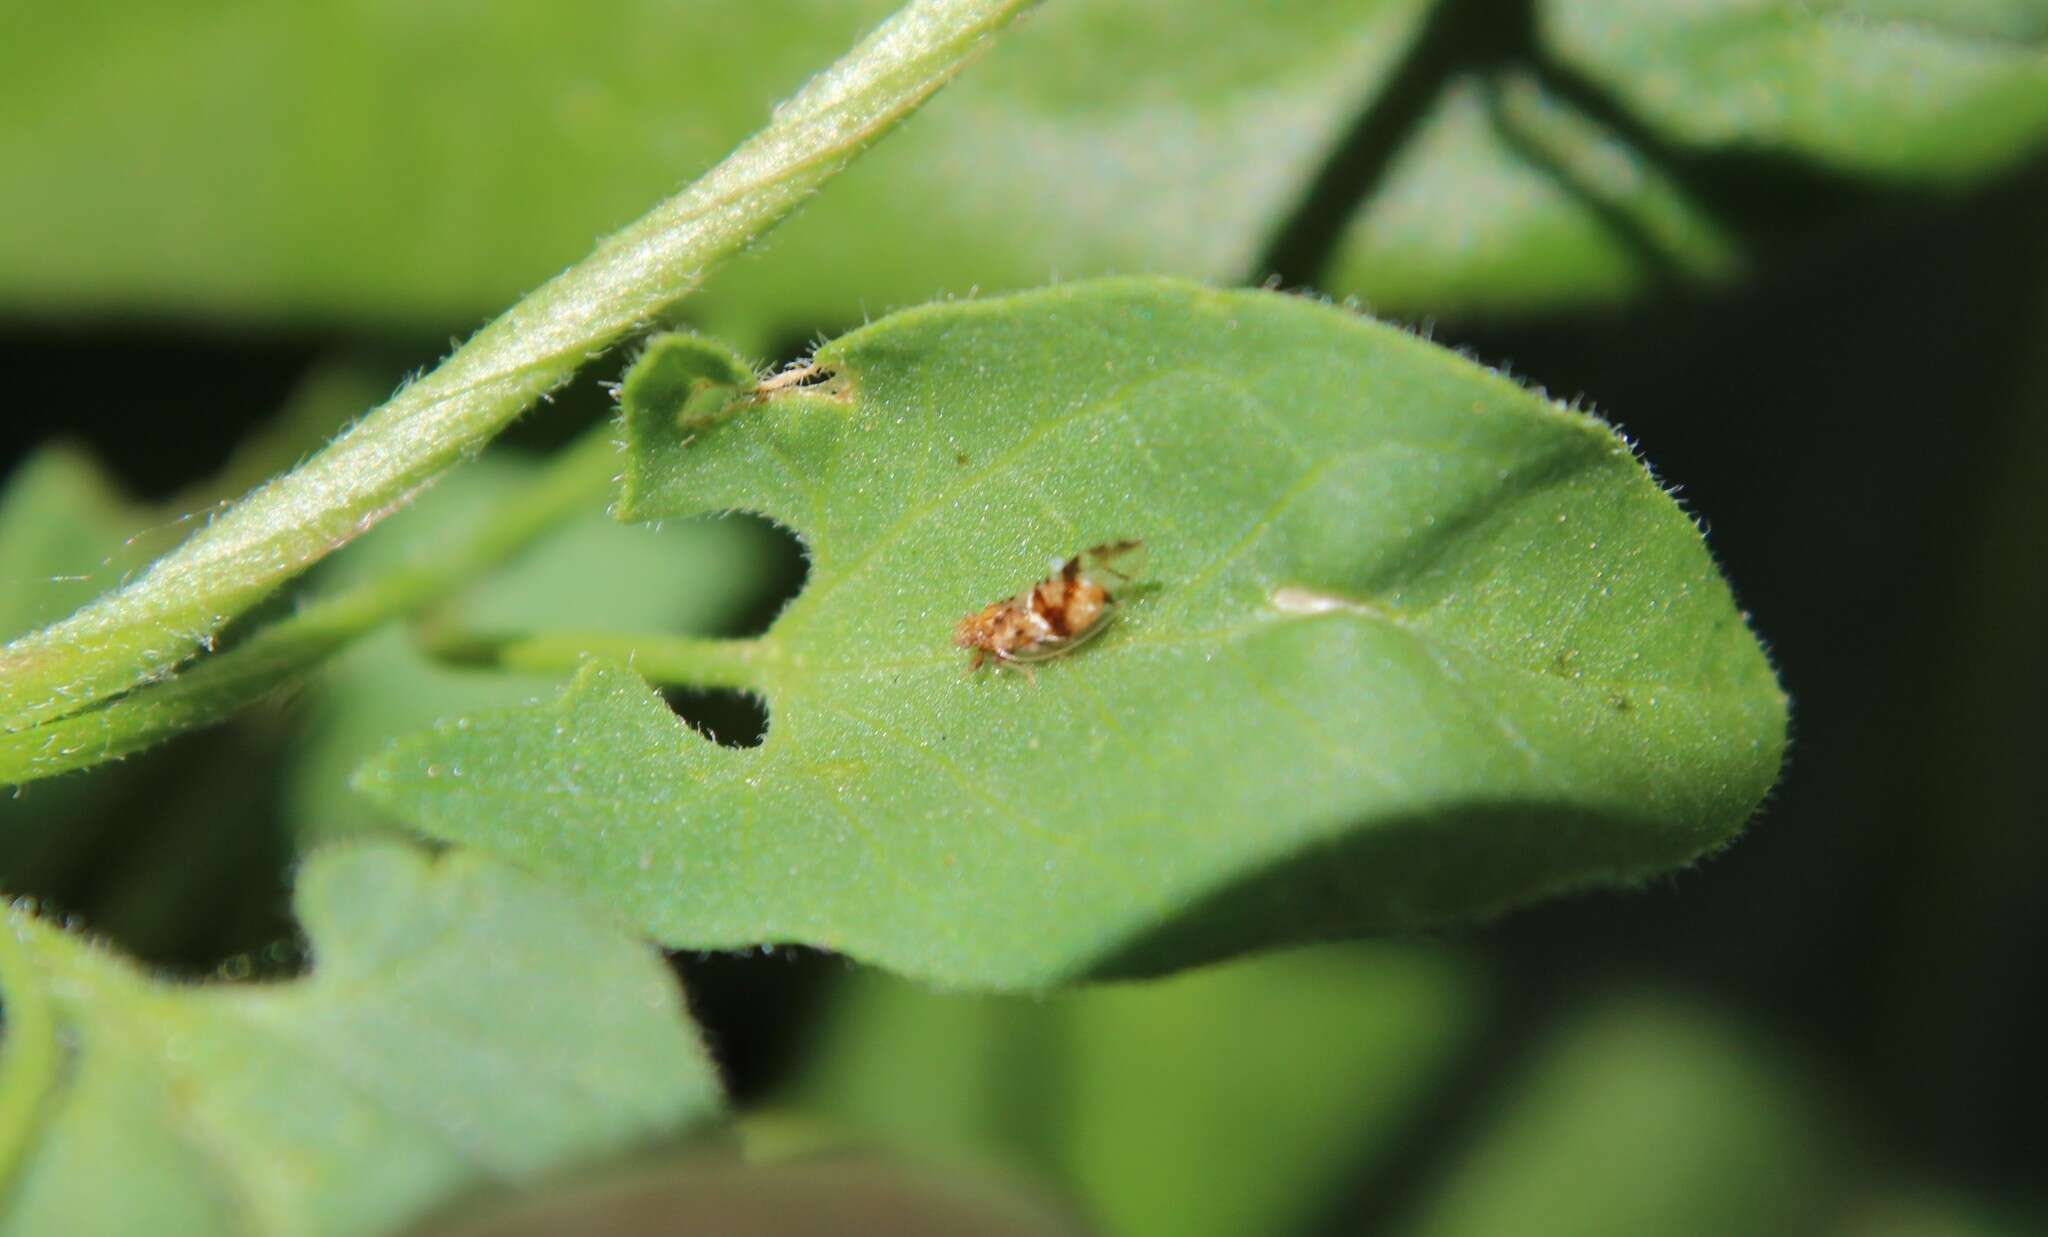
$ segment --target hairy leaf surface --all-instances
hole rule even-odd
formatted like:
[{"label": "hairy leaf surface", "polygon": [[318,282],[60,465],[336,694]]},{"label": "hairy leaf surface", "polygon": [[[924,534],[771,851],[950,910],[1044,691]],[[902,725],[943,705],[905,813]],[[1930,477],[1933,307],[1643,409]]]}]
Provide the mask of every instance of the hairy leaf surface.
[{"label": "hairy leaf surface", "polygon": [[322,851],[303,871],[296,904],[318,963],[310,978],[284,984],[193,987],[162,982],[17,907],[7,924],[8,1112],[34,1114],[34,1129],[21,1132],[0,1228],[9,1233],[383,1233],[458,1191],[503,1185],[685,1127],[718,1109],[716,1077],[685,1017],[674,981],[658,958],[533,879],[476,856],[429,857],[387,843]]},{"label": "hairy leaf surface", "polygon": [[[762,511],[798,531],[813,554],[808,585],[759,642],[706,651],[706,671],[765,693],[773,718],[762,748],[723,750],[684,729],[624,667],[592,664],[558,704],[449,722],[373,763],[360,783],[430,833],[474,843],[590,890],[675,947],[803,940],[945,983],[1026,988],[1089,975],[1149,973],[1283,941],[1446,923],[1568,887],[1635,880],[1686,862],[1734,835],[1777,774],[1785,700],[1692,525],[1609,428],[1406,333],[1293,297],[1131,279],[906,312],[839,339],[817,354],[832,382],[704,414],[705,344],[686,338],[655,345],[627,381],[626,516],[647,519],[732,507]],[[969,674],[949,637],[962,614],[1033,584],[1056,559],[1117,537],[1145,540],[1151,563],[1105,635],[1035,674]]]},{"label": "hairy leaf surface", "polygon": [[[598,630],[667,630],[698,634],[723,630],[763,600],[762,565],[771,533],[754,522],[678,521],[663,527],[620,525],[595,507],[586,515],[566,522],[488,582],[442,609],[434,621],[491,630],[551,622]],[[287,818],[303,838],[335,837],[382,824],[371,805],[346,787],[352,771],[392,738],[460,711],[521,703],[550,695],[556,686],[546,675],[442,665],[420,651],[415,632],[396,628],[376,633],[321,668],[293,715],[299,726],[288,753]],[[340,588],[403,565],[469,532],[534,471],[513,459],[487,456],[452,475],[337,561],[326,585]]]}]

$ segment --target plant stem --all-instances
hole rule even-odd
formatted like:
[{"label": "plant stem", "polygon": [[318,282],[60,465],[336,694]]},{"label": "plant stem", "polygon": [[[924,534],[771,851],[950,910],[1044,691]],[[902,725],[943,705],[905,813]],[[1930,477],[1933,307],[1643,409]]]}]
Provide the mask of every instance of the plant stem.
[{"label": "plant stem", "polygon": [[598,506],[608,492],[619,461],[609,425],[599,427],[552,460],[545,472],[501,502],[471,537],[333,597],[317,601],[171,680],[143,688],[98,708],[15,733],[0,733],[0,785],[18,784],[83,768],[132,753],[190,729],[218,722],[303,674],[357,638],[393,620],[420,611],[462,589],[527,546],[569,516]]},{"label": "plant stem", "polygon": [[693,185],[599,245],[591,256],[543,285],[479,332],[431,373],[404,388],[300,467],[252,492],[136,580],[61,621],[0,648],[0,729],[16,731],[61,717],[171,673],[231,620],[305,568],[397,509],[438,474],[477,450],[536,399],[568,379],[578,367],[693,289],[710,266],[747,245],[942,85],[1005,24],[1035,0],[914,0],[776,111],[768,125]]},{"label": "plant stem", "polygon": [[624,634],[592,631],[559,630],[534,633],[507,634],[463,632],[429,633],[423,643],[428,654],[453,664],[563,675],[571,674],[588,658],[599,657],[619,662],[656,685],[760,690],[764,663],[772,659],[777,647],[768,639],[716,639],[649,633]]}]

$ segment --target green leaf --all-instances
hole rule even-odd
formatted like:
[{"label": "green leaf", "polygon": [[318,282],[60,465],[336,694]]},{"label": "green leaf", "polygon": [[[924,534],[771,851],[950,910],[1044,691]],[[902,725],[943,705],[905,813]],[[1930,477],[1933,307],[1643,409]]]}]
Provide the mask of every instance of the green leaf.
[{"label": "green leaf", "polygon": [[[19,1114],[18,1096],[43,1090],[31,1143],[16,1161],[0,1227],[11,1233],[93,1232],[385,1233],[454,1193],[524,1181],[569,1162],[598,1157],[703,1120],[720,1105],[715,1075],[685,1017],[679,992],[661,960],[533,880],[471,855],[431,858],[389,843],[326,850],[302,871],[297,906],[318,963],[311,977],[285,984],[194,987],[160,981],[17,907],[9,914],[6,1060],[43,1053],[43,1075],[10,1074],[6,1110]],[[41,1029],[18,1018],[18,1010],[46,1011]]]},{"label": "green leaf", "polygon": [[125,549],[145,518],[140,509],[122,497],[94,460],[76,448],[64,445],[45,447],[21,461],[0,490],[0,642],[64,615],[116,582],[123,571],[139,561]]},{"label": "green leaf", "polygon": [[[2047,8],[2030,0],[1878,0],[1836,5],[1545,1],[1521,36],[1494,6],[1383,0],[1349,5],[1180,3],[1165,21],[1156,0],[1053,5],[793,223],[759,260],[710,285],[700,310],[722,330],[764,344],[946,292],[1030,286],[1050,275],[1147,270],[1223,279],[1263,275],[1263,255],[1302,210],[1348,210],[1313,193],[1361,193],[1319,282],[1411,314],[1515,310],[1628,298],[1672,275],[1723,277],[1738,271],[1723,223],[1658,158],[1614,129],[1641,125],[1688,150],[1770,152],[1894,178],[1952,180],[1997,171],[2037,145],[2048,127]],[[140,304],[447,322],[489,311],[578,256],[587,242],[744,137],[777,98],[891,7],[884,1],[763,0],[742,13],[616,5],[498,14],[482,26],[343,4],[299,6],[286,15],[247,1],[206,12],[52,9],[4,66],[22,89],[0,124],[0,155],[23,173],[0,209],[0,286],[22,304]],[[1316,186],[1326,167],[1346,168],[1353,127],[1386,127],[1394,152],[1381,180]],[[1428,19],[1444,26],[1445,54],[1426,53],[1419,111],[1390,96]],[[1619,107],[1604,120],[1533,82],[1561,63]],[[279,114],[318,120],[280,128]]]},{"label": "green leaf", "polygon": [[711,280],[697,306],[705,321],[726,335],[772,345],[791,335],[849,326],[876,310],[916,304],[943,295],[1033,287],[1050,277],[1150,271],[1227,282],[1264,277],[1264,259],[1361,113],[1372,106],[1409,51],[1431,0],[1292,0],[1253,6],[1221,0],[1092,0],[1047,6],[959,83],[785,227],[756,257]]},{"label": "green leaf", "polygon": [[1640,1001],[1596,1010],[1556,1035],[1499,1116],[1455,1165],[1418,1220],[1398,1230],[1406,1237],[1477,1237],[1507,1232],[1536,1237],[1721,1237],[1730,1233],[1822,1233],[1836,1187],[1839,1151],[1797,1076],[1764,1045],[1687,1009]]},{"label": "green leaf", "polygon": [[[45,446],[18,464],[0,491],[0,642],[65,614],[112,585],[141,560],[133,539],[147,519],[141,508],[124,498],[92,457],[72,446]],[[83,857],[94,839],[78,839],[75,826],[106,806],[117,779],[72,779],[37,786],[33,791],[0,792],[0,869],[13,889],[45,876],[53,867]]]},{"label": "green leaf", "polygon": [[[650,629],[702,634],[723,630],[766,600],[761,572],[770,535],[756,523],[732,520],[681,521],[661,527],[622,525],[596,510],[561,524],[506,568],[437,615],[435,622],[496,630],[534,624],[625,631]],[[285,816],[304,838],[338,837],[383,822],[371,804],[347,790],[349,775],[392,738],[458,712],[523,703],[555,692],[559,680],[547,676],[446,666],[422,654],[411,632],[392,628],[354,646],[320,670],[294,715],[302,724],[287,755]],[[452,475],[417,504],[375,531],[339,560],[326,585],[346,587],[402,567],[433,547],[458,543],[509,499],[535,470],[508,459],[486,457]]]},{"label": "green leaf", "polygon": [[[1714,175],[1687,180],[1645,136],[1688,153],[1762,152],[1900,180],[1956,180],[1998,172],[2048,135],[2040,47],[2048,12],[2037,0],[1873,0],[1799,5],[1741,0],[1545,0],[1526,8],[1463,0],[1295,0],[1251,6],[1220,0],[1096,0],[1049,6],[735,272],[715,278],[693,310],[722,332],[763,348],[937,296],[1032,286],[1054,277],[1148,270],[1224,281],[1265,278],[1274,247],[1323,216],[1351,221],[1283,273],[1409,315],[1515,311],[1628,299],[1667,280],[1740,274],[1734,226],[1716,217]],[[493,11],[490,22],[441,21],[401,7],[229,0],[201,11],[134,4],[48,7],[0,55],[14,94],[0,118],[0,158],[18,174],[0,204],[0,293],[20,308],[132,306],[445,324],[472,321],[536,284],[752,131],[773,103],[892,8],[888,0],[758,0],[742,8],[619,4]],[[1557,92],[1560,76],[1593,89]]]},{"label": "green leaf", "polygon": [[[137,4],[44,8],[0,50],[0,68],[14,87],[0,119],[0,156],[15,173],[0,203],[0,288],[15,306],[118,304],[447,323],[493,311],[584,253],[592,236],[620,226],[757,128],[773,105],[894,8],[892,0],[759,0],[744,6],[597,4],[493,10],[487,21],[455,20],[406,8],[327,2],[278,9],[259,0],[231,0],[199,11]],[[1038,284],[1051,272],[1157,269],[1222,278],[1241,277],[1404,47],[1426,0],[1266,5],[1119,0],[1051,6],[936,105],[935,120],[899,135],[910,149],[811,208],[818,218],[720,292],[725,327],[745,320],[800,333],[949,289]]]},{"label": "green leaf", "polygon": [[1663,138],[1689,150],[1783,155],[1851,173],[1956,183],[2008,167],[2041,147],[2048,134],[2048,7],[2037,0],[1830,0],[1822,4],[1780,0],[1545,0],[1538,8],[1545,41],[1565,65],[1584,76]]},{"label": "green leaf", "polygon": [[1345,946],[1287,953],[1142,985],[1102,986],[1042,999],[938,994],[864,971],[842,990],[803,1072],[777,1100],[794,1115],[831,1121],[852,1135],[954,1163],[971,1156],[1041,1173],[1073,1195],[1109,1237],[1223,1237],[1230,1234],[1303,1232],[1358,1167],[1388,1153],[1478,1024],[1475,977],[1449,955],[1411,948]]},{"label": "green leaf", "polygon": [[[703,674],[764,692],[773,720],[761,749],[723,750],[686,731],[631,673],[593,665],[557,705],[459,720],[403,743],[363,772],[360,784],[424,830],[496,851],[593,893],[675,947],[801,940],[947,984],[1029,988],[1090,975],[1151,973],[1275,943],[1451,922],[1569,887],[1641,880],[1726,842],[1775,778],[1784,739],[1784,698],[1693,527],[1609,428],[1406,333],[1294,297],[1135,279],[897,314],[819,351],[835,381],[784,397],[741,399],[719,418],[685,411],[704,369],[700,342],[653,346],[625,386],[633,452],[621,510],[638,519],[739,506],[768,513],[805,537],[813,558],[808,585],[759,642],[701,649]],[[1034,583],[1049,559],[1127,536],[1147,541],[1152,564],[1106,635],[1035,675],[967,674],[950,635],[962,614]]]},{"label": "green leaf", "polygon": [[1530,312],[1565,305],[1627,301],[1666,281],[1729,280],[1745,268],[1738,239],[1671,171],[1523,67],[1459,73],[1449,79],[1391,158],[1383,181],[1342,227],[1318,283],[1336,295],[1359,296],[1375,307],[1465,314]]}]

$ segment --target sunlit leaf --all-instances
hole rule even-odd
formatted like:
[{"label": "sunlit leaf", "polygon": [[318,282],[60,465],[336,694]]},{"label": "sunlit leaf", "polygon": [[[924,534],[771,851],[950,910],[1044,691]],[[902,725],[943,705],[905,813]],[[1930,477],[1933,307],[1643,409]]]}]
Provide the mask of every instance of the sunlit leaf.
[{"label": "sunlit leaf", "polygon": [[[764,692],[773,718],[763,747],[729,751],[689,733],[630,672],[599,664],[550,707],[461,719],[397,746],[360,783],[415,825],[507,855],[591,891],[676,947],[800,940],[952,984],[1029,987],[1087,975],[1154,972],[1282,941],[1449,922],[1567,887],[1635,880],[1690,860],[1737,831],[1775,776],[1784,736],[1784,700],[1691,523],[1608,428],[1410,335],[1298,298],[1139,280],[1080,285],[1004,300],[910,311],[838,340],[818,354],[835,383],[705,416],[687,401],[704,381],[704,345],[685,339],[652,348],[626,384],[633,459],[622,507],[638,519],[733,507],[763,511],[797,530],[813,554],[808,585],[760,642],[713,652],[706,668]],[[963,613],[1029,586],[1054,559],[1115,538],[1144,538],[1151,562],[1106,635],[1035,674],[970,674],[949,637]]]}]

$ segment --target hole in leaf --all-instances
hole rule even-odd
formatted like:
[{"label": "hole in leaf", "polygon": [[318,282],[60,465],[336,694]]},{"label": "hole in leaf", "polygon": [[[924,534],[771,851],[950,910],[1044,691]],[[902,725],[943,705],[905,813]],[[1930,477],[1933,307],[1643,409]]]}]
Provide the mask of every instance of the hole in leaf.
[{"label": "hole in leaf", "polygon": [[804,1059],[824,1022],[819,1016],[848,964],[838,956],[807,947],[786,945],[739,951],[673,954],[669,961],[681,980],[691,1017],[699,1024],[736,1105],[774,1091]]},{"label": "hole in leaf", "polygon": [[764,739],[768,724],[768,711],[764,700],[747,692],[729,689],[665,688],[661,694],[673,712],[694,730],[722,746],[733,748],[758,748]]},{"label": "hole in leaf", "polygon": [[759,548],[756,552],[760,565],[756,574],[758,584],[753,596],[731,621],[710,634],[736,638],[751,638],[763,634],[778,615],[802,589],[809,573],[809,561],[801,541],[794,532],[762,516],[741,512],[719,518],[741,521],[757,527]]}]

